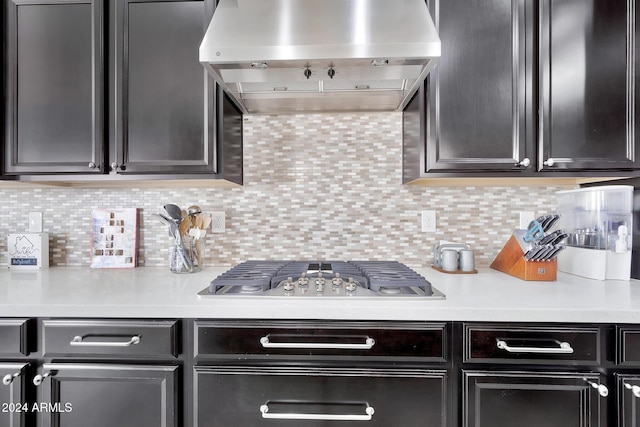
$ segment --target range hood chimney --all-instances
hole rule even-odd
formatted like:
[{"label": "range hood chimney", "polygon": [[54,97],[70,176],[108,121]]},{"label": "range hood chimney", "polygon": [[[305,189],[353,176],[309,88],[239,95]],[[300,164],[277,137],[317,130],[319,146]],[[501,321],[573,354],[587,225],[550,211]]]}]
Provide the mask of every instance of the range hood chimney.
[{"label": "range hood chimney", "polygon": [[334,111],[402,111],[440,56],[441,44],[425,0],[220,0],[200,47],[200,62],[246,114],[269,114]]}]

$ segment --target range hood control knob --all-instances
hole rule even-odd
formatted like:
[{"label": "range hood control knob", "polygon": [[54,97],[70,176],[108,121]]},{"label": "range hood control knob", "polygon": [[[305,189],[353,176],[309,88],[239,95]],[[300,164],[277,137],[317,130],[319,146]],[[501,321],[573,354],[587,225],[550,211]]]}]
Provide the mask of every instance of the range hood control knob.
[{"label": "range hood control knob", "polygon": [[304,75],[308,80],[312,74],[311,70],[307,67],[306,69],[305,67]]},{"label": "range hood control knob", "polygon": [[333,69],[335,68],[329,68],[328,73],[328,75],[332,80],[335,75],[336,73],[337,72]]}]

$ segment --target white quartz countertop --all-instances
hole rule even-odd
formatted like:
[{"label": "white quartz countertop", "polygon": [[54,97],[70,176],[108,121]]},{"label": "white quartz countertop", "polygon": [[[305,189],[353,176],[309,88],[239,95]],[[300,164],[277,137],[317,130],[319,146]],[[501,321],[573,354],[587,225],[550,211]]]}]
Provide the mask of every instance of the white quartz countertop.
[{"label": "white quartz countertop", "polygon": [[127,270],[98,270],[56,267],[38,272],[28,272],[4,270],[0,272],[0,317],[80,317],[157,318],[302,319],[456,321],[627,323],[640,324],[640,281],[598,281],[560,273],[556,282],[527,282],[488,268],[479,269],[479,274],[459,275],[440,273],[430,268],[418,269],[435,287],[446,295],[446,300],[431,300],[419,298],[355,298],[253,297],[241,296],[199,297],[197,293],[207,287],[210,281],[229,268],[208,268],[194,274],[173,274],[166,268],[141,267]]}]

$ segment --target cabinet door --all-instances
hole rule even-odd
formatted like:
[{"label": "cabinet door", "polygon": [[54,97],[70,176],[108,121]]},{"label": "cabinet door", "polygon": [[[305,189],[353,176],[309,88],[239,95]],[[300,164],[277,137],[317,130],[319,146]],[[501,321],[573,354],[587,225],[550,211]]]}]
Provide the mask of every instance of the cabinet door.
[{"label": "cabinet door", "polygon": [[638,112],[634,111],[635,95],[634,88],[637,77],[634,72],[635,53],[632,49],[635,43],[634,0],[545,0],[540,3],[540,58],[539,63],[540,111],[541,115],[538,169],[543,170],[585,170],[628,169],[640,167],[640,160],[636,157],[635,123]]},{"label": "cabinet door", "polygon": [[178,394],[177,367],[173,366],[85,364],[52,364],[43,365],[42,375],[51,374],[41,380],[38,403],[43,405],[39,413],[41,425],[47,427],[55,426],[66,427],[154,427],[163,426],[170,427],[178,425]]},{"label": "cabinet door", "polygon": [[103,22],[103,0],[45,0],[36,2],[29,0],[9,0],[5,2],[7,13],[6,40],[6,127],[4,171],[7,175],[80,172],[85,173],[100,173],[103,160]]},{"label": "cabinet door", "polygon": [[640,427],[640,408],[639,404],[640,400],[640,375],[617,375],[617,388],[618,392],[617,396],[619,412],[619,418],[618,427]]},{"label": "cabinet door", "polygon": [[30,407],[26,399],[25,390],[25,381],[24,373],[27,365],[23,363],[0,363],[0,378],[2,378],[2,383],[0,386],[0,425],[7,427],[20,427],[25,426],[25,418],[29,412]]},{"label": "cabinet door", "polygon": [[199,62],[199,46],[213,11],[214,0],[115,0],[113,4],[115,25],[115,32],[112,37],[115,66],[112,76],[115,89],[111,94],[114,111],[114,147],[112,151],[115,169],[120,173],[217,173],[215,118],[217,107],[216,85]]},{"label": "cabinet door", "polygon": [[492,0],[479,2],[466,0],[431,0],[430,8],[438,26],[443,55],[426,81],[426,172],[449,171],[503,171],[526,170],[518,163],[527,164],[533,154],[531,94],[533,2],[522,0]]},{"label": "cabinet door", "polygon": [[390,371],[371,369],[315,368],[195,367],[195,392],[194,407],[197,427],[278,426],[293,426],[297,427],[359,425],[442,427],[447,426],[445,385],[446,371],[407,370],[397,369]]},{"label": "cabinet door", "polygon": [[536,427],[599,426],[601,421],[601,407],[604,403],[597,389],[591,385],[599,386],[599,378],[597,374],[577,373],[463,371],[463,427]]}]

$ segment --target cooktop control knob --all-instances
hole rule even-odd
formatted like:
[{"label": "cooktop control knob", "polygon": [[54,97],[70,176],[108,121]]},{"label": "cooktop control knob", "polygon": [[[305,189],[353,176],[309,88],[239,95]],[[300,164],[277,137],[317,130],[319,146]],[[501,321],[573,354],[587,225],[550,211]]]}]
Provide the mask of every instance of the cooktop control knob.
[{"label": "cooktop control knob", "polygon": [[301,275],[299,279],[298,280],[298,284],[300,287],[304,287],[308,286],[309,282],[309,280],[306,276],[306,273],[301,273]]},{"label": "cooktop control knob", "polygon": [[294,285],[292,281],[292,277],[288,277],[286,281],[283,286],[284,286],[284,291],[286,292],[290,292],[294,290]]},{"label": "cooktop control knob", "polygon": [[340,277],[340,273],[335,273],[335,277],[332,280],[332,284],[334,288],[336,288],[342,286],[343,282],[344,282],[342,278]]},{"label": "cooktop control knob", "polygon": [[323,292],[326,281],[326,279],[322,276],[322,272],[318,272],[318,276],[315,281],[316,289],[317,292]]},{"label": "cooktop control knob", "polygon": [[354,292],[357,288],[357,286],[353,279],[353,278],[349,277],[348,282],[345,286],[345,289],[349,292]]}]

